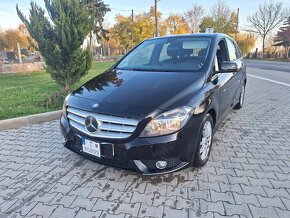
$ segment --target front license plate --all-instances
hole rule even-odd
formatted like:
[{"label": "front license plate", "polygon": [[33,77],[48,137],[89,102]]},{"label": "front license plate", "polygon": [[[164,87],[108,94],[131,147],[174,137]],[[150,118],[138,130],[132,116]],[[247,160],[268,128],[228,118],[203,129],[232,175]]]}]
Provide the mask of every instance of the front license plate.
[{"label": "front license plate", "polygon": [[95,142],[84,138],[82,138],[82,144],[83,152],[87,153],[100,158],[101,156],[101,154],[100,143]]}]

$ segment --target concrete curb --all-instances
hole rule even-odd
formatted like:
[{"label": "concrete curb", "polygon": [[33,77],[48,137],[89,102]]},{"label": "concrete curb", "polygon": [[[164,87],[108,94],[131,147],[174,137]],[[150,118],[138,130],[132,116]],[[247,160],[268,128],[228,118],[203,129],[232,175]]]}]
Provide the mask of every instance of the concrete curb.
[{"label": "concrete curb", "polygon": [[59,111],[55,111],[44,113],[32,115],[21,117],[3,120],[0,121],[0,131],[11,129],[13,129],[40,123],[47,122],[59,119],[61,115],[62,110],[57,110]]}]

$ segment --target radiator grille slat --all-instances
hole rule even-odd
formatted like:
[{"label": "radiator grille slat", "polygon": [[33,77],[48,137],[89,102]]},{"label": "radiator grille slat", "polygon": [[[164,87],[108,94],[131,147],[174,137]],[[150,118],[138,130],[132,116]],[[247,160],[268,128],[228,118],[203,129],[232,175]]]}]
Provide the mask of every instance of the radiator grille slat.
[{"label": "radiator grille slat", "polygon": [[[86,134],[93,137],[104,138],[120,139],[124,139],[130,137],[135,130],[138,124],[138,120],[130,118],[114,116],[110,115],[100,114],[93,113],[68,106],[67,111],[67,115],[69,122],[73,127]],[[98,129],[96,133],[92,133],[88,131],[85,126],[85,121],[86,117],[91,115],[95,117],[99,124]]]}]

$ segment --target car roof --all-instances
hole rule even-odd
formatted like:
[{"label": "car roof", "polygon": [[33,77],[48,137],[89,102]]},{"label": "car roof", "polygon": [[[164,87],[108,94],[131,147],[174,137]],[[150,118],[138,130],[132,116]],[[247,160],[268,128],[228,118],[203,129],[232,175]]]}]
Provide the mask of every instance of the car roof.
[{"label": "car roof", "polygon": [[227,35],[222,33],[195,33],[193,34],[183,34],[169,35],[157,37],[151,38],[152,39],[157,39],[170,38],[187,37],[204,37],[208,38],[217,39],[224,37],[228,37],[231,38]]}]

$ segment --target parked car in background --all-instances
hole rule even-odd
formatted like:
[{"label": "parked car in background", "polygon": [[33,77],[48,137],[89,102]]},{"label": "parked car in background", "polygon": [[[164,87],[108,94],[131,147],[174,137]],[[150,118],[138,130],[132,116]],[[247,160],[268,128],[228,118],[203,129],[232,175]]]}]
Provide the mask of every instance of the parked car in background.
[{"label": "parked car in background", "polygon": [[173,172],[189,166],[201,167],[208,161],[212,145],[213,134],[228,113],[232,108],[239,109],[243,106],[245,93],[246,79],[246,68],[239,49],[235,41],[227,35],[219,34],[192,34],[160,37],[147,40],[140,44],[104,73],[94,78],[72,93],[65,99],[61,121],[61,131],[64,137],[64,146],[81,155],[99,163],[134,170],[146,175],[153,175]]}]

